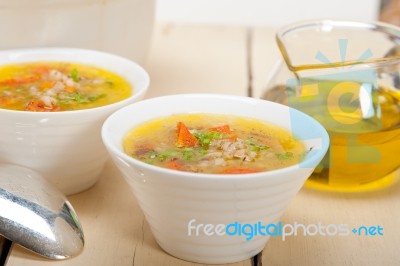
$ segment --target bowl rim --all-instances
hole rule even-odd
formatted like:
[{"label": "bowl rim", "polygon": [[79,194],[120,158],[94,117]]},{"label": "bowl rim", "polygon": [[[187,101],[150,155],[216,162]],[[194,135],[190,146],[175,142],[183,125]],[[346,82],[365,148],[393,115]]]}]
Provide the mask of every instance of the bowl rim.
[{"label": "bowl rim", "polygon": [[[57,116],[69,114],[76,114],[96,112],[96,111],[117,108],[137,99],[141,99],[145,95],[149,88],[150,84],[150,78],[148,72],[139,64],[125,57],[115,54],[98,50],[81,48],[67,47],[35,47],[33,48],[25,48],[9,49],[0,51],[0,67],[6,65],[14,64],[15,59],[12,57],[23,57],[36,55],[40,56],[42,54],[47,56],[52,55],[56,57],[63,54],[72,53],[81,55],[86,54],[89,56],[93,56],[105,58],[105,60],[116,60],[118,63],[127,65],[131,71],[135,72],[139,78],[143,81],[143,85],[139,87],[135,87],[127,78],[120,74],[116,73],[132,85],[132,95],[120,101],[105,105],[86,109],[72,110],[52,112],[32,112],[21,110],[15,110],[0,108],[0,112],[2,112],[14,115],[24,115],[29,114],[29,116],[38,117],[45,115],[50,117],[53,116]],[[21,62],[24,63],[43,61],[52,62],[68,62],[86,65],[96,67],[115,73],[114,69],[101,66],[100,67],[95,63],[86,62],[84,63],[80,60],[74,59],[75,57],[70,60],[60,59],[34,59]],[[6,62],[2,60],[2,57],[9,57],[9,61]]]},{"label": "bowl rim", "polygon": [[[289,108],[290,111],[302,116],[317,127],[321,133],[321,148],[301,162],[315,163],[316,166],[326,153],[329,147],[329,135],[324,127],[312,117],[291,107],[270,101],[244,96],[239,96],[222,94],[202,93],[192,93],[190,94],[176,94],[151,98],[128,105],[116,111],[106,119],[102,126],[101,132],[102,140],[108,151],[115,155],[122,158],[131,164],[140,166],[140,167],[157,173],[166,176],[168,174],[181,178],[224,179],[261,178],[271,177],[286,172],[292,172],[300,168],[306,168],[310,169],[312,167],[300,167],[300,163],[286,167],[262,172],[241,174],[221,174],[199,173],[189,172],[170,169],[148,164],[130,156],[114,145],[109,136],[108,130],[112,122],[120,113],[124,113],[138,105],[145,105],[150,102],[155,101],[167,101],[170,99],[182,97],[191,97],[195,98],[202,97],[204,98],[209,97],[216,99],[218,98],[222,100],[226,99],[237,100],[242,100],[249,101],[249,103],[259,103],[279,106],[279,108]],[[123,135],[124,136],[129,132],[124,132]],[[236,114],[234,115],[241,116]]]}]

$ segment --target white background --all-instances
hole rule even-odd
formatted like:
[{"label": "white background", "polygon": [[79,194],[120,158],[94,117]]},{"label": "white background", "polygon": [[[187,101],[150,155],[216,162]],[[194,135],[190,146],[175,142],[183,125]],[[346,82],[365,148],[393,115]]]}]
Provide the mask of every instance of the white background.
[{"label": "white background", "polygon": [[259,26],[279,26],[301,20],[316,19],[340,19],[363,20],[369,21],[377,19],[380,2],[379,0],[277,0],[273,1],[269,0],[157,0],[157,17],[158,21],[201,23],[224,24],[252,25]]}]

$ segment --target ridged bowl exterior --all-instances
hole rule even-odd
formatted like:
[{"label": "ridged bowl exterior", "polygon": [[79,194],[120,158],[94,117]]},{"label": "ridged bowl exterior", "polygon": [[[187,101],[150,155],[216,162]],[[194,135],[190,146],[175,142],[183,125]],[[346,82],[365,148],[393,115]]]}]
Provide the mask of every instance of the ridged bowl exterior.
[{"label": "ridged bowl exterior", "polygon": [[[274,171],[251,174],[232,175],[200,174],[188,173],[156,167],[138,161],[124,154],[121,141],[129,129],[149,119],[177,113],[198,112],[221,113],[254,117],[275,123],[290,129],[290,115],[287,107],[266,101],[241,97],[200,94],[198,95],[179,95],[155,98],[131,105],[120,110],[109,117],[103,126],[102,133],[103,140],[115,163],[132,189],[158,243],[164,250],[172,255],[185,260],[203,263],[230,263],[250,258],[262,250],[269,239],[268,235],[264,236],[259,235],[248,241],[244,235],[208,235],[203,232],[196,236],[196,229],[189,230],[188,223],[195,218],[193,225],[206,224],[222,224],[227,225],[235,222],[255,224],[261,221],[263,225],[277,222],[290,202],[302,186],[326,152],[329,142],[327,133],[316,121],[308,117],[304,121],[304,126],[310,130],[310,138],[314,139],[319,138],[321,146],[308,160],[307,165],[297,165]],[[302,138],[307,133],[302,132]]]},{"label": "ridged bowl exterior", "polygon": [[80,192],[95,184],[103,168],[108,156],[101,139],[101,127],[105,119],[113,112],[122,107],[142,99],[147,91],[149,83],[148,75],[140,66],[129,60],[113,55],[96,51],[66,48],[45,48],[41,49],[35,49],[13,50],[0,52],[0,65],[34,61],[54,61],[73,62],[93,65],[107,69],[123,76],[133,87],[133,95],[128,99],[106,106],[91,109],[61,112],[29,112],[0,109],[0,162],[20,165],[36,171],[53,183],[60,190],[67,195]]}]

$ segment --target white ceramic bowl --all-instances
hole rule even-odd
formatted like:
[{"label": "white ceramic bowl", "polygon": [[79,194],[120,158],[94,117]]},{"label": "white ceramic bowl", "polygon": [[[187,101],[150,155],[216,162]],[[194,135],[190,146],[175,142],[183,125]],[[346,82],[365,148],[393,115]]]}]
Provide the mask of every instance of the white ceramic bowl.
[{"label": "white ceramic bowl", "polygon": [[98,51],[67,48],[42,48],[38,49],[25,49],[0,51],[0,65],[39,61],[59,61],[72,62],[91,65],[107,69],[124,77],[134,87],[132,96],[122,101],[105,106],[91,109],[60,112],[31,112],[0,109],[0,163],[8,163],[20,165],[36,170],[49,180],[67,196],[84,190],[94,185],[98,178],[108,157],[101,140],[101,126],[106,118],[114,111],[120,108],[143,98],[149,86],[149,77],[145,70],[135,63],[127,59],[114,55]]},{"label": "white ceramic bowl", "polygon": [[[204,263],[228,263],[247,259],[255,255],[263,249],[269,237],[259,235],[248,241],[244,235],[231,236],[227,234],[221,235],[204,232],[205,224],[222,224],[226,226],[234,222],[255,224],[260,220],[263,224],[276,223],[291,200],[326,153],[329,143],[329,138],[324,128],[312,118],[286,106],[258,99],[243,97],[209,94],[188,94],[167,96],[145,100],[120,109],[108,118],[102,127],[102,137],[106,147],[132,189],[158,243],[165,251],[179,258],[190,261]],[[314,147],[301,164],[273,171],[249,174],[230,175],[187,173],[153,166],[134,159],[123,152],[122,140],[129,130],[148,120],[178,113],[200,113],[198,112],[246,116],[267,121],[289,130],[308,147]],[[198,236],[195,229],[200,228]]]}]

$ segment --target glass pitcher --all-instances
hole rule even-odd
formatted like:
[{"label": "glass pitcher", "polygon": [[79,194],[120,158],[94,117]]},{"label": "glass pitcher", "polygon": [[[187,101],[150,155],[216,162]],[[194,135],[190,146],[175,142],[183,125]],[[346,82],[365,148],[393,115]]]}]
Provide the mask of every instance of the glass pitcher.
[{"label": "glass pitcher", "polygon": [[320,122],[328,130],[331,140],[330,151],[308,180],[307,185],[316,188],[340,191],[365,191],[378,189],[389,186],[399,179],[400,153],[400,28],[381,23],[372,23],[324,20],[299,23],[285,27],[278,31],[276,39],[282,58],[269,81],[263,98],[289,105],[310,115]]}]

